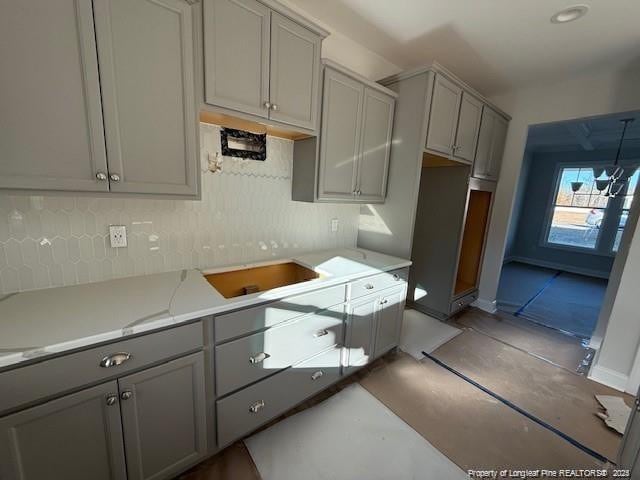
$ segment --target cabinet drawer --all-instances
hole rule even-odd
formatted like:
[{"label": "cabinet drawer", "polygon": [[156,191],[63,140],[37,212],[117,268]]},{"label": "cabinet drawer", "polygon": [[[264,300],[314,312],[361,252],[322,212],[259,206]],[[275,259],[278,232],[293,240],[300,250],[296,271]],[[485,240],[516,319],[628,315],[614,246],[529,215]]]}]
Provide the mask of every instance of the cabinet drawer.
[{"label": "cabinet drawer", "polygon": [[464,308],[474,302],[478,297],[477,290],[470,293],[451,302],[450,307],[450,315]]},{"label": "cabinet drawer", "polygon": [[[34,402],[87,385],[97,383],[105,379],[125,374],[145,366],[201,349],[203,344],[202,322],[194,323],[122,341],[51,359],[32,365],[8,371],[0,374],[0,383],[3,393],[0,397],[0,413],[27,403]],[[102,359],[117,353],[127,353],[131,356],[121,364],[108,367],[101,366]]]},{"label": "cabinet drawer", "polygon": [[218,446],[222,447],[252,431],[338,380],[341,374],[340,369],[341,348],[335,348],[330,350],[238,392],[217,402],[218,436]]},{"label": "cabinet drawer", "polygon": [[242,310],[228,314],[222,315],[215,318],[215,342],[219,343],[237,337],[258,331],[312,312],[327,308],[345,302],[345,285],[340,285],[288,298],[266,305]]},{"label": "cabinet drawer", "polygon": [[291,323],[287,323],[216,347],[216,376],[217,395],[221,396],[280,370],[302,361],[336,344],[342,344],[343,338],[344,304],[331,309],[307,315]]},{"label": "cabinet drawer", "polygon": [[352,300],[363,296],[378,292],[386,288],[402,285],[406,283],[408,278],[409,269],[408,267],[379,274],[356,281],[351,284],[351,293],[350,297]]}]

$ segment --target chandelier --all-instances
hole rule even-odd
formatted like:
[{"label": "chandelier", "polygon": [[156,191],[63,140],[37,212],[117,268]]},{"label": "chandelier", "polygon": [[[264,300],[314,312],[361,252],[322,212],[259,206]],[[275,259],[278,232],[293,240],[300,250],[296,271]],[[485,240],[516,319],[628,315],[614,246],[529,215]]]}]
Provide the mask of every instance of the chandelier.
[{"label": "chandelier", "polygon": [[[629,124],[634,121],[634,117],[620,120],[624,125],[620,139],[616,156],[613,165],[604,167],[594,167],[593,172],[596,189],[604,196],[614,198],[619,194],[623,192],[628,180],[633,173],[635,169],[630,168],[626,169],[619,165],[622,148],[626,132]],[[583,182],[571,182],[571,188],[574,193],[582,188]],[[604,173],[605,178],[600,178]]]}]

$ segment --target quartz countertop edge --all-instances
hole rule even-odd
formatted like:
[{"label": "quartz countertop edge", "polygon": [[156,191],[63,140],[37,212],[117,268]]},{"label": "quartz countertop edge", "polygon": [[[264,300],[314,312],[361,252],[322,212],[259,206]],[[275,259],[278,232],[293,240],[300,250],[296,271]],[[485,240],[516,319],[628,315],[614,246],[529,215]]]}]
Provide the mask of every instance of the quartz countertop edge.
[{"label": "quartz countertop edge", "polygon": [[[352,248],[313,252],[289,258],[200,271],[193,269],[131,277],[87,284],[30,291],[0,296],[0,371],[16,368],[47,357],[181,324],[203,317],[222,314],[345,283],[380,273],[410,266],[412,261],[363,249]],[[202,273],[254,267],[292,261],[321,274],[321,278],[234,298],[225,298],[207,282]]]}]

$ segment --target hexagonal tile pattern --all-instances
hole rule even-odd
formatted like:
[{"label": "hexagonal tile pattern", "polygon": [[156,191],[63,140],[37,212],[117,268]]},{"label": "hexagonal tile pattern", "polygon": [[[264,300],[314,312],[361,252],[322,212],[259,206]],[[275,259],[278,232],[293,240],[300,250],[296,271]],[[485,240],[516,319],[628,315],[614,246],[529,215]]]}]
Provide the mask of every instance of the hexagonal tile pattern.
[{"label": "hexagonal tile pattern", "polygon": [[[285,258],[304,251],[356,246],[359,207],[354,205],[312,204],[291,201],[291,174],[293,158],[293,142],[267,136],[267,159],[263,162],[223,157],[223,172],[214,174],[207,172],[202,174],[202,201],[133,198],[37,196],[0,194],[0,294],[35,289],[92,282],[127,276],[148,274],[187,268],[205,268],[277,258]],[[220,127],[201,123],[201,159],[203,168],[207,166],[207,155],[220,152]],[[113,223],[127,226],[128,248],[116,249],[110,248],[108,228]],[[338,233],[330,232],[330,222],[335,217],[341,222]]]}]

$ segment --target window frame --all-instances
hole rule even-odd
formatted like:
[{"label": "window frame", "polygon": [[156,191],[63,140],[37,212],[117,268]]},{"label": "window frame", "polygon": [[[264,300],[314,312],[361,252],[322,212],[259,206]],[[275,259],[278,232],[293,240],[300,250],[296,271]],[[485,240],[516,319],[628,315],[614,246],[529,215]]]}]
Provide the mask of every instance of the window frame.
[{"label": "window frame", "polygon": [[[602,240],[604,229],[600,230],[594,247],[585,247],[573,245],[568,245],[549,242],[549,236],[552,225],[554,211],[561,181],[562,173],[565,169],[585,169],[602,168],[609,165],[612,162],[589,162],[586,164],[583,162],[560,162],[556,164],[554,174],[554,186],[552,192],[547,201],[547,206],[545,214],[544,228],[542,230],[539,245],[545,248],[550,248],[586,254],[613,257],[617,252],[613,251],[613,242],[607,249],[603,249]],[[603,214],[602,224],[606,224],[610,215],[610,202],[608,202]]]}]

